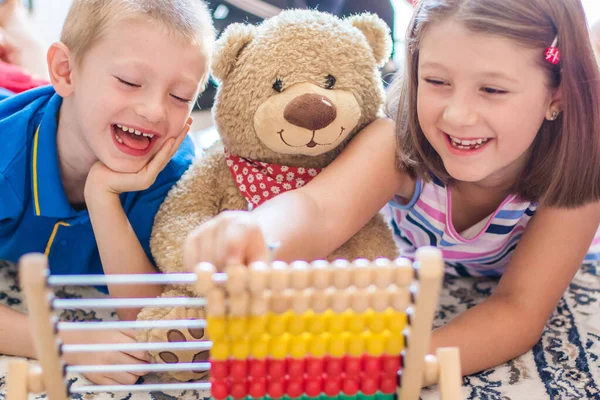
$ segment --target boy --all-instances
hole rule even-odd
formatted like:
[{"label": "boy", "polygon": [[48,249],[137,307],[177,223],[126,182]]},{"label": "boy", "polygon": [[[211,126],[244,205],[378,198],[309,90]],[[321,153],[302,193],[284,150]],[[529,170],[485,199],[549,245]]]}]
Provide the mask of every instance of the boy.
[{"label": "boy", "polygon": [[[0,102],[0,258],[16,262],[24,253],[41,252],[47,254],[52,274],[155,273],[149,247],[149,239],[155,213],[171,187],[187,169],[193,156],[193,146],[186,134],[189,129],[192,105],[207,78],[214,33],[206,5],[199,0],[75,0],[64,24],[61,41],[50,46],[47,58],[51,86],[34,89]],[[0,310],[0,353],[28,357],[35,357],[26,316],[3,306]],[[141,352],[76,355],[66,361],[72,364],[129,364],[146,362],[146,354]],[[135,342],[130,333],[114,332],[101,333],[62,335],[63,342]],[[161,293],[158,287],[108,287],[111,297],[154,297]],[[132,373],[87,374],[91,381],[101,384],[132,384],[138,377]],[[138,310],[119,311],[120,319],[135,319]]]}]

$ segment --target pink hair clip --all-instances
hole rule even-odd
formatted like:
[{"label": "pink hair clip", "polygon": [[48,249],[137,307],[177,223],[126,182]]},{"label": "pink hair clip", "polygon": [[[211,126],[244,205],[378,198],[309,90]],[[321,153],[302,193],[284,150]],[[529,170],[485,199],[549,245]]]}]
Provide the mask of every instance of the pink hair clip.
[{"label": "pink hair clip", "polygon": [[560,52],[557,46],[558,40],[558,36],[556,36],[551,46],[546,49],[545,54],[545,59],[549,62],[554,65],[558,64],[560,62],[561,56]]}]

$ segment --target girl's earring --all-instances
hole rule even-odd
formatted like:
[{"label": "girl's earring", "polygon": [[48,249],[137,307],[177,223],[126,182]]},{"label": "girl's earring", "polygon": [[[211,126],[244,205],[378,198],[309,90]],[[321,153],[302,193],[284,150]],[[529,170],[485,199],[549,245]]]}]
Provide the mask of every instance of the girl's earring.
[{"label": "girl's earring", "polygon": [[553,110],[551,115],[549,119],[550,121],[554,121],[558,118],[559,112],[555,110]]}]

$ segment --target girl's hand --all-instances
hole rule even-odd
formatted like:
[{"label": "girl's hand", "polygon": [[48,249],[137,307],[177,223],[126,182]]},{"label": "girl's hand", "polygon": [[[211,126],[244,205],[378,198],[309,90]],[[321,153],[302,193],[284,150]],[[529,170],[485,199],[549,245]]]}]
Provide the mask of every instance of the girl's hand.
[{"label": "girl's hand", "polygon": [[146,190],[155,182],[157,176],[161,172],[171,159],[185,138],[190,128],[192,121],[191,116],[177,138],[171,138],[167,140],[157,154],[139,171],[135,173],[122,173],[116,172],[108,168],[100,161],[93,165],[88,175],[85,186],[84,192],[86,200],[99,193],[106,192],[117,195],[122,193]]},{"label": "girl's hand", "polygon": [[199,262],[211,262],[219,271],[223,271],[226,265],[235,264],[248,265],[255,261],[269,261],[269,251],[264,237],[259,225],[250,213],[245,211],[225,211],[197,228],[187,237],[184,247],[184,267],[191,272]]}]

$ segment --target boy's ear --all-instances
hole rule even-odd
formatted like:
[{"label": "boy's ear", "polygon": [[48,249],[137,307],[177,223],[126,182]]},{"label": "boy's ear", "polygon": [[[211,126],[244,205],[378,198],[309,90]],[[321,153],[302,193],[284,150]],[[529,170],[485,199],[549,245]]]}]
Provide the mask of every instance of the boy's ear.
[{"label": "boy's ear", "polygon": [[51,45],[47,54],[47,60],[49,73],[51,82],[57,94],[64,98],[69,96],[73,92],[72,77],[71,75],[74,61],[70,50],[64,43],[56,42]]},{"label": "boy's ear", "polygon": [[235,23],[229,25],[222,34],[216,43],[215,50],[213,54],[212,69],[212,74],[217,80],[222,81],[232,72],[239,56],[244,47],[252,41],[255,35],[256,30],[255,26],[241,23]]}]

